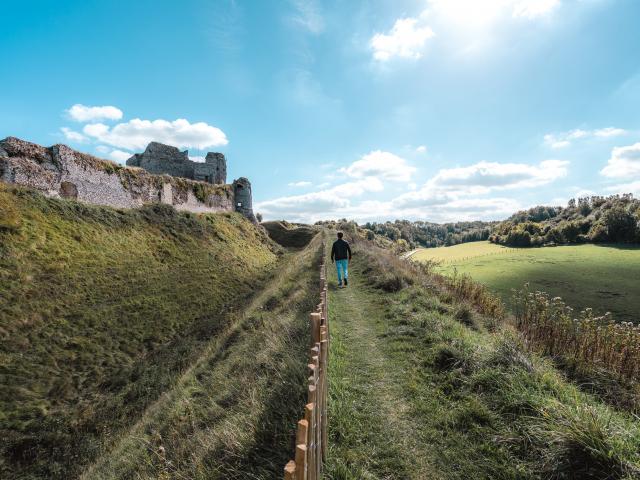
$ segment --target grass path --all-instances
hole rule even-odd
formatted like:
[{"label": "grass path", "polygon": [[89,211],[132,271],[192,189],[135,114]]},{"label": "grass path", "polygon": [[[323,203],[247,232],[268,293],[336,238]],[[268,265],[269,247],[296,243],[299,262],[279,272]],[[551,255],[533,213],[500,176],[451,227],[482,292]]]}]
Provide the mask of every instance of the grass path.
[{"label": "grass path", "polygon": [[425,444],[418,440],[420,436],[415,423],[409,415],[409,407],[403,395],[403,370],[386,354],[382,336],[382,311],[369,287],[358,284],[357,280],[347,288],[340,290],[332,288],[329,295],[331,333],[332,337],[329,372],[331,397],[329,406],[331,445],[326,478],[339,479],[421,479],[437,478],[429,461],[430,456]]}]

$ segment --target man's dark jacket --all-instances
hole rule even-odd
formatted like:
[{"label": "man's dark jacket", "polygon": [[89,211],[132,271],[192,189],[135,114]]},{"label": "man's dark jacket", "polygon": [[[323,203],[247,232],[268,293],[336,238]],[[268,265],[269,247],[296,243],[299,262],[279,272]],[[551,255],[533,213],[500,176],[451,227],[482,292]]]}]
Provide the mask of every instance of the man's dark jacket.
[{"label": "man's dark jacket", "polygon": [[342,239],[337,239],[333,244],[331,254],[331,260],[338,260],[351,259],[351,250],[348,242]]}]

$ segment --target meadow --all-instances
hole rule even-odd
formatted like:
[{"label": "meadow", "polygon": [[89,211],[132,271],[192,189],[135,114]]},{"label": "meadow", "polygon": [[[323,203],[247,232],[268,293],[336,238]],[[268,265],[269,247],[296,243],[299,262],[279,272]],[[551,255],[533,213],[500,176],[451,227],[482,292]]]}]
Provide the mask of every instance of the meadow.
[{"label": "meadow", "polygon": [[626,245],[584,245],[537,248],[510,248],[485,242],[471,242],[454,246],[418,250],[410,257],[416,261],[434,261],[440,263],[439,269],[448,274],[467,274],[500,295],[507,305],[512,305],[512,289],[521,289],[528,282],[530,290],[545,291],[553,297],[558,296],[575,309],[593,308],[595,313],[603,314],[609,310],[616,321],[631,321],[637,324],[640,302],[640,248]]}]

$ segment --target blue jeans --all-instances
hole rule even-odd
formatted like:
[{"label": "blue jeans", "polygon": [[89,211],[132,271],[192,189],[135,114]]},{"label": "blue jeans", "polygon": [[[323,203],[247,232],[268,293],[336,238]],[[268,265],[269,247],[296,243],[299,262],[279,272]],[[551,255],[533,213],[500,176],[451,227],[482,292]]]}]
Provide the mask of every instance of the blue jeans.
[{"label": "blue jeans", "polygon": [[336,260],[336,266],[337,270],[338,282],[341,283],[343,282],[343,278],[346,279],[348,278],[348,261],[347,259],[344,259],[340,260]]}]

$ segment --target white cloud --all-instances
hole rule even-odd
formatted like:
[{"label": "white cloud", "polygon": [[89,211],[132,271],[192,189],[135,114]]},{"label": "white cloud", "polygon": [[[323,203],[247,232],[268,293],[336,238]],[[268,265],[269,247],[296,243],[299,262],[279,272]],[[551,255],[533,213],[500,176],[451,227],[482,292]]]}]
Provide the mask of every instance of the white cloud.
[{"label": "white cloud", "polygon": [[471,166],[440,170],[428,183],[428,187],[446,190],[455,190],[463,188],[475,193],[485,193],[495,190],[523,188],[531,188],[547,184],[566,176],[569,162],[560,160],[546,160],[537,165],[517,163],[480,162]]},{"label": "white cloud", "polygon": [[640,195],[640,180],[628,183],[615,185],[608,187],[606,190],[611,193],[616,193],[620,194],[627,193],[631,193],[637,196]]},{"label": "white cloud", "polygon": [[593,138],[608,138],[625,135],[629,133],[628,131],[620,128],[610,127],[605,128],[590,130],[576,129],[566,132],[551,134],[546,134],[544,137],[544,143],[548,146],[554,149],[557,149],[569,147],[574,140]]},{"label": "white cloud", "polygon": [[133,155],[129,152],[127,152],[120,150],[113,150],[109,153],[108,157],[113,160],[119,163],[124,164],[128,158],[129,158]]},{"label": "white cloud", "polygon": [[144,149],[150,141],[156,141],[180,148],[190,148],[203,149],[211,147],[226,145],[229,141],[223,131],[216,127],[211,126],[203,122],[191,123],[185,119],[170,121],[160,119],[151,121],[136,118],[128,122],[118,124],[112,127],[99,123],[91,123],[82,128],[85,135],[103,143],[116,147],[134,150]]},{"label": "white cloud", "polygon": [[304,187],[311,186],[312,184],[312,182],[306,181],[300,181],[296,182],[292,182],[288,183],[288,186],[293,187]]},{"label": "white cloud", "polygon": [[598,194],[594,191],[589,189],[582,189],[578,188],[575,192],[573,196],[575,197],[573,198],[581,198],[590,197]]},{"label": "white cloud", "polygon": [[425,145],[421,145],[417,147],[416,150],[417,153],[426,153],[427,151],[427,147]]},{"label": "white cloud", "polygon": [[487,28],[499,20],[519,19],[526,20],[535,20],[548,15],[561,4],[560,0],[438,0],[429,0],[429,8],[423,15],[433,12],[448,24],[458,25],[473,30],[480,28]]},{"label": "white cloud", "polygon": [[520,17],[528,19],[535,19],[548,14],[560,5],[560,0],[512,0],[504,3],[511,4],[513,17]]},{"label": "white cloud", "polygon": [[192,161],[199,163],[205,163],[206,159],[204,156],[194,156],[190,155],[189,158]]},{"label": "white cloud", "polygon": [[607,127],[593,131],[593,135],[597,137],[606,138],[610,137],[617,136],[625,135],[629,133],[628,131],[623,129],[611,127]]},{"label": "white cloud", "polygon": [[97,153],[101,154],[105,154],[109,152],[109,147],[102,145],[98,145],[95,149]]},{"label": "white cloud", "polygon": [[290,3],[295,11],[295,12],[289,19],[295,24],[312,33],[316,34],[321,33],[324,29],[325,24],[324,19],[320,11],[320,8],[318,0],[290,0]]},{"label": "white cloud", "polygon": [[428,39],[432,38],[435,34],[429,26],[419,26],[417,18],[405,18],[397,20],[391,30],[387,33],[377,33],[370,39],[370,46],[374,53],[374,58],[379,61],[386,61],[394,57],[417,59],[422,56],[422,51]]},{"label": "white cloud", "polygon": [[[546,160],[536,165],[509,163],[482,162],[466,167],[441,170],[420,188],[408,180],[415,169],[407,166],[404,160],[388,152],[375,151],[340,171],[357,180],[312,193],[283,197],[258,203],[256,208],[268,218],[286,218],[294,221],[313,222],[322,219],[347,217],[362,221],[400,218],[442,221],[504,218],[522,207],[517,201],[507,198],[490,198],[482,196],[494,191],[521,188],[532,188],[547,184],[566,175],[568,162],[559,160]],[[384,190],[383,181],[399,181],[407,181],[407,191],[389,200],[379,200],[373,194]],[[411,171],[398,172],[398,162]]]},{"label": "white cloud", "polygon": [[320,218],[328,214],[334,214],[351,206],[351,198],[360,196],[366,192],[378,192],[384,189],[382,182],[376,178],[370,177],[350,182],[344,183],[328,189],[301,195],[282,197],[257,203],[255,209],[263,214],[267,219],[284,218],[296,221],[309,221]]},{"label": "white cloud", "polygon": [[606,166],[602,169],[600,173],[605,176],[614,178],[633,177],[640,175],[640,142],[632,145],[621,147],[614,147],[610,157]]},{"label": "white cloud", "polygon": [[392,181],[408,182],[417,169],[407,164],[406,160],[389,152],[377,150],[364,155],[360,160],[353,163],[348,167],[340,169],[340,172],[346,173],[349,176],[355,178],[374,177]]},{"label": "white cloud", "polygon": [[80,104],[75,104],[65,112],[73,120],[83,123],[101,120],[120,120],[123,116],[123,112],[115,106],[87,106]]},{"label": "white cloud", "polygon": [[62,127],[61,130],[67,140],[80,143],[86,141],[87,137],[76,131],[70,129],[66,127]]}]

